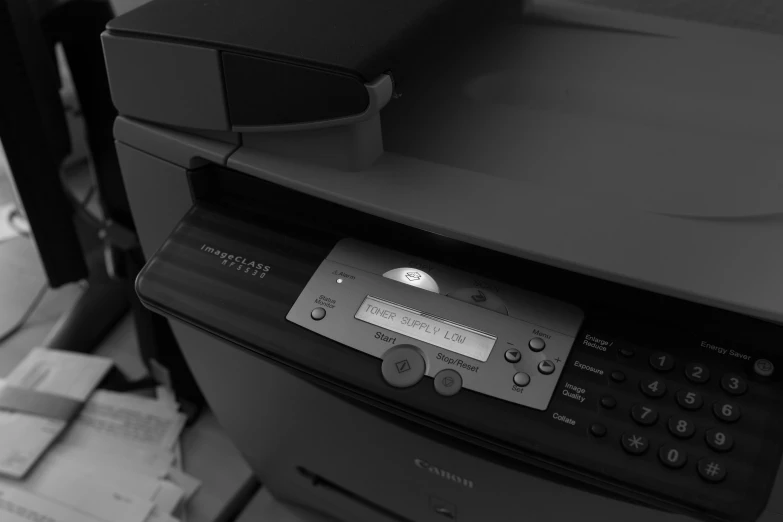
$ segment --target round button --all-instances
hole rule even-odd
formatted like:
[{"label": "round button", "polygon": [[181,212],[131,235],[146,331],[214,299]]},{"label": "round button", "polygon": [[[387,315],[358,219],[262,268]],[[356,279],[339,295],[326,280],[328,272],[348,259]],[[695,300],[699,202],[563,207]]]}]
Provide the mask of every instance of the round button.
[{"label": "round button", "polygon": [[709,482],[716,483],[725,479],[727,473],[725,465],[721,461],[708,457],[706,457],[699,460],[698,465],[698,473],[703,479]]},{"label": "round button", "polygon": [[687,454],[681,449],[669,444],[665,444],[660,448],[658,453],[660,461],[666,466],[673,469],[679,469],[686,465],[687,459]]},{"label": "round button", "polygon": [[545,340],[537,337],[530,340],[528,344],[530,349],[535,352],[539,352],[543,350],[546,346]]},{"label": "round button", "polygon": [[634,421],[643,426],[650,426],[655,424],[658,419],[658,412],[653,408],[639,404],[632,406],[631,415]]},{"label": "round button", "polygon": [[508,311],[506,306],[502,299],[496,295],[483,289],[477,288],[461,288],[447,294],[450,297],[477,306],[491,310],[504,315],[508,315]]},{"label": "round button", "polygon": [[734,442],[732,436],[724,430],[717,428],[709,429],[705,434],[705,441],[709,447],[716,451],[723,452],[731,450]]},{"label": "round button", "polygon": [[383,377],[389,385],[399,388],[404,388],[413,386],[419,382],[424,375],[426,368],[425,360],[419,351],[415,347],[408,345],[400,345],[392,348],[384,353],[381,368]]},{"label": "round button", "polygon": [[666,384],[661,378],[645,378],[640,381],[640,388],[643,393],[649,397],[656,398],[664,396],[666,392]]},{"label": "round button", "polygon": [[757,359],[754,364],[754,371],[759,375],[765,377],[771,376],[774,371],[774,366],[772,362],[766,359]]},{"label": "round button", "polygon": [[706,365],[699,363],[689,363],[685,369],[685,374],[687,379],[694,383],[701,384],[705,383],[709,380],[710,372]]},{"label": "round button", "polygon": [[689,410],[697,410],[701,408],[703,404],[703,398],[700,393],[682,389],[677,392],[676,399],[679,405],[683,408]]},{"label": "round button", "polygon": [[623,346],[625,347],[622,347],[618,350],[620,354],[621,355],[628,358],[632,357],[635,353],[635,350],[631,347]]},{"label": "round button", "polygon": [[624,433],[621,439],[621,443],[626,452],[633,455],[641,455],[645,453],[649,446],[649,440],[644,436],[632,433]]},{"label": "round button", "polygon": [[435,293],[439,293],[439,288],[437,282],[428,274],[421,270],[407,267],[403,267],[384,272],[383,277],[387,278],[409,285],[424,289]]},{"label": "round button", "polygon": [[449,369],[444,369],[434,376],[434,386],[437,393],[444,396],[450,396],[454,395],[460,391],[463,382],[461,376],[457,371]]},{"label": "round button", "polygon": [[598,437],[602,437],[606,435],[607,431],[606,427],[604,425],[597,423],[593,423],[590,427],[590,433],[595,436]]},{"label": "round button", "polygon": [[514,363],[521,361],[522,356],[520,351],[515,349],[510,349],[505,352],[505,359],[507,362]]},{"label": "round button", "polygon": [[663,352],[656,352],[651,355],[649,361],[651,367],[658,371],[667,371],[671,370],[674,366],[674,358],[670,354]]},{"label": "round button", "polygon": [[721,386],[723,390],[732,395],[743,395],[747,390],[747,383],[740,375],[734,374],[725,374],[721,380]]},{"label": "round button", "polygon": [[735,422],[741,417],[741,411],[739,405],[725,401],[718,401],[713,404],[713,412],[717,418],[725,422]]},{"label": "round button", "polygon": [[548,360],[544,360],[539,363],[538,368],[539,372],[545,375],[551,375],[555,370],[555,365],[552,361]]},{"label": "round button", "polygon": [[513,376],[513,380],[516,385],[522,387],[527,386],[530,382],[530,377],[527,373],[519,372]]},{"label": "round button", "polygon": [[617,403],[616,399],[613,397],[609,396],[605,396],[601,398],[600,402],[601,406],[607,409],[613,409],[616,407]]},{"label": "round button", "polygon": [[322,319],[325,317],[326,313],[325,309],[320,307],[316,307],[318,308],[314,308],[311,312],[311,317],[312,319],[317,321]]},{"label": "round button", "polygon": [[669,419],[668,426],[670,433],[676,437],[684,439],[692,437],[695,432],[695,426],[693,422],[683,417],[678,416],[674,416]]},{"label": "round button", "polygon": [[626,378],[625,374],[621,371],[615,371],[612,372],[610,376],[613,381],[620,383],[625,382]]}]

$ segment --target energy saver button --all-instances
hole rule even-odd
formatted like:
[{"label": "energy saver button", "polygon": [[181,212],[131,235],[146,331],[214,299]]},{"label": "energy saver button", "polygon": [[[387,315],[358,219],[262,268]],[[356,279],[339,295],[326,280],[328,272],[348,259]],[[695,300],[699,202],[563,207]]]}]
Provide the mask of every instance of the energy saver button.
[{"label": "energy saver button", "polygon": [[771,376],[774,371],[774,366],[772,362],[766,359],[757,359],[754,364],[754,371],[759,375],[763,377],[767,377]]},{"label": "energy saver button", "polygon": [[459,392],[462,386],[462,378],[460,374],[454,370],[446,369],[439,372],[434,378],[434,387],[437,393],[444,396],[452,396]]},{"label": "energy saver button", "polygon": [[399,345],[390,349],[383,355],[381,368],[383,377],[388,384],[397,388],[404,388],[413,386],[419,382],[424,375],[426,368],[425,360],[417,348],[410,345]]}]

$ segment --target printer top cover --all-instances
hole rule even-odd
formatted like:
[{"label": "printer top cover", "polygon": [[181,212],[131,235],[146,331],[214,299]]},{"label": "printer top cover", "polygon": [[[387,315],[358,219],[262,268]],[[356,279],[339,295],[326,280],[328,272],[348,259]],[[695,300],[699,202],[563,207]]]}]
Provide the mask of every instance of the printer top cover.
[{"label": "printer top cover", "polygon": [[[645,32],[527,23],[515,16],[498,17],[492,30],[458,35],[457,44],[405,76],[400,98],[391,100],[381,111],[384,154],[370,167],[356,173],[272,155],[242,145],[227,161],[228,166],[353,208],[531,260],[779,322],[783,320],[783,169],[781,137],[783,73],[778,60],[783,47],[776,38],[723,29],[706,38],[670,33],[666,23],[647,23]],[[336,71],[364,84],[403,65],[437,33],[433,20],[467,9],[465,2],[433,0],[376,6],[374,2],[289,0],[285,2],[155,1],[111,22],[111,34],[167,40],[293,61],[311,69]]]}]

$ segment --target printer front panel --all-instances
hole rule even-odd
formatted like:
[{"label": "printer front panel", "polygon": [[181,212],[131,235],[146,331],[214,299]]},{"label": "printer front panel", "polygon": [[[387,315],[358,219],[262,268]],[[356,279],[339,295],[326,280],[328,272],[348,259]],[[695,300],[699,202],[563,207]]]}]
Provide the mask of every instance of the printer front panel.
[{"label": "printer front panel", "polygon": [[[150,260],[138,280],[137,290],[145,305],[228,341],[331,391],[504,457],[509,466],[523,471],[533,466],[550,474],[565,476],[636,501],[709,520],[751,520],[763,511],[780,462],[782,433],[773,412],[781,410],[780,374],[762,375],[777,359],[771,347],[783,337],[779,326],[607,283],[482,249],[354,211],[225,169],[207,166],[189,176],[195,205]],[[411,385],[401,386],[384,369],[385,351],[362,351],[286,320],[320,267],[347,254],[335,247],[345,237],[462,270],[518,288],[521,296],[531,292],[571,303],[585,311],[585,321],[566,357],[558,356],[564,365],[547,408],[541,410],[463,388],[456,392],[438,381],[428,371]],[[371,296],[414,311],[428,312],[429,306],[417,307],[410,295],[434,305],[433,316],[490,336],[489,321],[476,328],[469,318],[506,315],[462,302],[456,321],[436,301],[446,297],[381,277],[382,285],[356,295]],[[422,352],[421,338],[399,343],[403,335],[356,318],[358,306],[345,328],[370,326],[390,339],[370,339],[391,352],[401,344]],[[326,324],[335,315],[329,305],[338,299],[319,290],[317,298],[327,304],[309,303],[306,320]],[[354,283],[355,267],[329,270],[335,284]],[[415,359],[391,361],[403,379],[418,370]],[[514,362],[505,361],[506,348],[493,356],[508,369],[509,388],[514,385]],[[522,358],[537,357],[539,344],[523,338]],[[406,290],[383,295],[380,287]],[[465,368],[452,368],[461,377]]]}]

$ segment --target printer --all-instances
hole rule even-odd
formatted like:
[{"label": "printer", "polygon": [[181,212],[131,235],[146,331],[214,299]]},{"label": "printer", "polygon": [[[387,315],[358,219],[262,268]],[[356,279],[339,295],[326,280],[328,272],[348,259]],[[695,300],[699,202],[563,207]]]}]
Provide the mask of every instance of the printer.
[{"label": "printer", "polygon": [[114,130],[125,185],[147,262],[135,285],[143,304],[169,319],[185,358],[217,418],[268,490],[305,520],[354,522],[533,521],[783,522],[783,486],[779,476],[783,435],[783,183],[781,41],[772,36],[551,2],[436,0],[370,2],[359,0],[154,0],[111,21],[102,37],[113,100],[119,113]]}]

